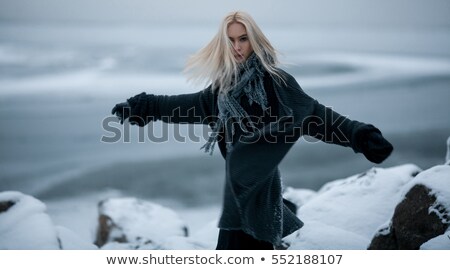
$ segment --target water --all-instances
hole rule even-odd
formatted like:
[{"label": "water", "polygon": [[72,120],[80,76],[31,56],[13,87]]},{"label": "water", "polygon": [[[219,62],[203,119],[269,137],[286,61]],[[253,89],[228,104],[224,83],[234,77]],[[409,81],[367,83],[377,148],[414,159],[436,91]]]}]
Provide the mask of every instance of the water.
[{"label": "water", "polygon": [[[224,176],[224,162],[217,152],[211,158],[198,150],[205,142],[176,142],[171,135],[166,143],[138,142],[138,129],[131,127],[130,142],[101,143],[102,136],[109,135],[102,127],[102,121],[109,116],[113,105],[143,91],[156,94],[179,94],[202,90],[202,86],[187,84],[181,72],[187,57],[203,46],[215,33],[216,27],[183,25],[162,27],[134,25],[101,25],[1,24],[0,32],[0,190],[19,190],[44,200],[59,199],[108,190],[117,190],[127,195],[160,200],[170,200],[184,205],[197,206],[220,203]],[[304,28],[295,26],[264,28],[268,37],[282,53],[285,69],[295,76],[305,91],[318,100],[353,119],[375,124],[395,146],[395,153],[382,166],[387,167],[412,162],[423,168],[444,162],[446,138],[450,135],[450,50],[450,29],[442,28]],[[293,187],[317,189],[328,181],[358,173],[374,166],[360,154],[356,155],[350,149],[302,140],[293,149],[280,166],[285,184]],[[204,130],[200,127],[183,126],[180,133],[188,133],[192,127],[200,135]],[[167,128],[165,124],[155,123],[155,133]],[[176,125],[169,125],[169,133],[174,134]]]}]

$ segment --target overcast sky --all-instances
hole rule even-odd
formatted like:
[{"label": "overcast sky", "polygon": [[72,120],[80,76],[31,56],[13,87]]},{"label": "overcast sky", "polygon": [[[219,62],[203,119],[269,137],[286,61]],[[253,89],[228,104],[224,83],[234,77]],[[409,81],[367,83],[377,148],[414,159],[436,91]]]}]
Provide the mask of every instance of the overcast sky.
[{"label": "overcast sky", "polygon": [[323,24],[374,25],[413,26],[450,26],[450,0],[283,0],[223,0],[219,1],[205,0],[80,0],[0,0],[0,20],[5,21],[82,22],[100,22],[104,23],[115,22],[131,22],[160,23],[177,22],[218,23],[228,11],[240,9],[249,12],[260,23],[297,23],[306,25]]}]

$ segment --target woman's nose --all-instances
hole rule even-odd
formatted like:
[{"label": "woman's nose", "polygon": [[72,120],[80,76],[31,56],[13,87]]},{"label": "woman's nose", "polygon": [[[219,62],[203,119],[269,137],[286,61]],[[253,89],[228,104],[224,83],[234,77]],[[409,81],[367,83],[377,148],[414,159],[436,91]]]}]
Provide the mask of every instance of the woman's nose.
[{"label": "woman's nose", "polygon": [[234,49],[237,51],[241,50],[240,49],[239,43],[237,42],[235,42],[234,45]]}]

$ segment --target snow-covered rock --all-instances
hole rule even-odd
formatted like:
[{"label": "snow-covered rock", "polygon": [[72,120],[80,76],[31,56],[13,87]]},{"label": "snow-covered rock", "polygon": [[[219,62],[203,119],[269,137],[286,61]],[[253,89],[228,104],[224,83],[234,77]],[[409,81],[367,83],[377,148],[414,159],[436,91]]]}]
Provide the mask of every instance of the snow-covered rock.
[{"label": "snow-covered rock", "polygon": [[150,241],[146,241],[138,240],[132,243],[109,242],[100,248],[103,250],[206,250],[211,248],[203,243],[191,237],[175,236],[169,236],[161,243],[155,243]]},{"label": "snow-covered rock", "polygon": [[371,243],[369,249],[419,249],[425,242],[431,241],[424,246],[425,249],[438,245],[442,248],[450,249],[450,239],[446,239],[442,237],[448,229],[450,224],[450,166],[446,165],[439,165],[431,168],[418,174],[413,180],[404,187],[402,197],[390,221],[378,231]]},{"label": "snow-covered rock", "polygon": [[205,249],[212,250],[216,248],[219,231],[218,224],[218,219],[214,219],[214,220],[208,222],[203,226],[197,230],[193,232],[192,236],[191,237],[201,242],[204,247],[205,245]]},{"label": "snow-covered rock", "polygon": [[324,250],[342,250],[365,249],[369,240],[369,239],[344,228],[341,228],[318,221],[312,220],[305,222],[304,226],[298,232],[295,239],[291,239],[289,250],[309,249]]},{"label": "snow-covered rock", "polygon": [[[424,171],[414,165],[409,164],[388,168],[373,168],[364,173],[329,182],[318,191],[286,187],[282,196],[291,202],[290,206],[297,209],[296,213],[305,224],[300,230],[284,238],[283,242],[288,249],[332,249],[336,250],[345,249],[359,250],[368,248],[427,249],[439,249],[450,250],[450,137],[447,142],[448,150],[445,165],[436,166]],[[158,249],[185,250],[214,249],[217,243],[218,228],[216,219],[195,222],[198,228],[189,237],[186,224],[175,211],[154,203],[133,198],[111,198],[99,202],[99,220],[96,244],[103,249]],[[0,249],[98,249],[95,245],[88,243],[71,230],[55,225],[47,213],[46,207],[41,201],[19,192],[0,192]],[[67,211],[67,218],[61,220],[70,220],[69,216],[74,212]],[[373,247],[374,240],[378,245],[384,241],[383,246]],[[95,212],[88,220],[95,221]],[[198,212],[204,210],[194,209]]]},{"label": "snow-covered rock", "polygon": [[[99,225],[96,243],[99,247],[112,242],[124,243],[123,248],[138,249],[145,246],[152,249],[161,248],[166,241],[172,236],[186,237],[188,233],[186,225],[174,211],[154,203],[134,198],[117,198],[101,201],[99,204]],[[118,245],[114,243],[103,248],[107,249]]]},{"label": "snow-covered rock", "polygon": [[450,231],[447,231],[447,232],[443,234],[429,240],[423,244],[421,245],[420,249],[425,250],[450,250]]},{"label": "snow-covered rock", "polygon": [[47,214],[45,205],[33,197],[25,195],[19,192],[10,191],[0,193],[0,202],[11,205],[6,210],[0,213],[0,249],[60,249],[57,233],[51,220]]},{"label": "snow-covered rock", "polygon": [[362,174],[352,176],[345,179],[332,181],[323,186],[314,197],[301,206],[298,212],[298,216],[305,224],[291,245],[289,249],[366,249],[375,231],[390,218],[401,196],[399,191],[422,170],[416,166],[407,164],[401,166],[384,169],[380,168],[373,168]]},{"label": "snow-covered rock", "polygon": [[65,227],[61,226],[55,226],[61,246],[61,249],[68,250],[93,250],[98,249],[98,247],[91,243],[84,241],[80,236],[76,234],[72,231]]},{"label": "snow-covered rock", "polygon": [[81,241],[74,233],[67,229],[62,227],[56,227],[46,212],[46,206],[40,201],[30,196],[14,191],[8,191],[0,193],[0,249],[50,249],[94,249],[94,245]]},{"label": "snow-covered rock", "polygon": [[158,245],[158,249],[171,250],[198,250],[215,249],[215,246],[211,248],[212,247],[199,240],[193,237],[172,236],[168,238],[159,246]]},{"label": "snow-covered rock", "polygon": [[313,190],[307,189],[297,189],[290,187],[286,187],[283,193],[283,197],[293,203],[299,208],[302,206],[317,195],[317,192]]}]

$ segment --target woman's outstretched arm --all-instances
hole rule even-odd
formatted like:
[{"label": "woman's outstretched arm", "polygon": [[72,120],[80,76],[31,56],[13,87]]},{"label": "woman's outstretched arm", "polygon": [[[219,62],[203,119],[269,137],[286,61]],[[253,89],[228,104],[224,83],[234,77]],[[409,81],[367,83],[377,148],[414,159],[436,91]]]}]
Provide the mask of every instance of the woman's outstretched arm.
[{"label": "woman's outstretched arm", "polygon": [[313,117],[311,119],[312,121],[319,120],[316,124],[309,123],[303,128],[306,134],[319,139],[327,143],[331,143],[350,147],[357,153],[363,153],[368,160],[375,163],[381,163],[390,155],[393,150],[392,144],[385,139],[379,129],[372,125],[353,120],[343,116],[328,107],[326,107],[316,101],[314,107]]},{"label": "woman's outstretched arm", "polygon": [[301,128],[302,135],[308,135],[323,141],[329,143],[350,147],[357,153],[363,153],[368,160],[375,163],[381,163],[390,155],[393,150],[392,144],[385,139],[379,129],[372,125],[350,119],[325,106],[312,98],[304,92],[292,76],[287,76],[287,90],[295,92],[299,100],[298,104],[305,107],[305,113]]},{"label": "woman's outstretched arm", "polygon": [[130,124],[135,124],[143,127],[151,121],[161,120],[168,123],[180,123],[203,124],[209,124],[214,111],[214,95],[210,87],[200,91],[195,93],[175,95],[158,95],[148,94],[144,92],[128,99],[126,102],[117,104],[113,108],[112,113],[117,115],[120,119],[122,124],[125,119],[129,119]]}]

